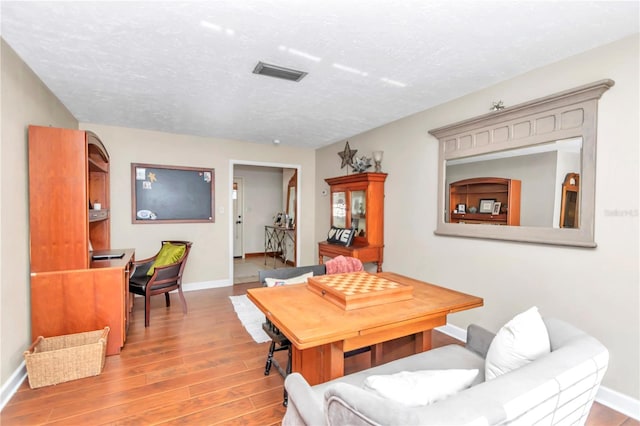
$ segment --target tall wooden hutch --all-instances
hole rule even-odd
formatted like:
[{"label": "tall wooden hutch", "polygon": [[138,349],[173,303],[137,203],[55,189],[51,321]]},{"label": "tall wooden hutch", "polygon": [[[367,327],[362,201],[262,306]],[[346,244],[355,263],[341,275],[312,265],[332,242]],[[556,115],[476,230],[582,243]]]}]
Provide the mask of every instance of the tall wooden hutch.
[{"label": "tall wooden hutch", "polygon": [[[97,135],[88,131],[35,126],[29,126],[29,170],[31,305],[32,338],[42,335],[46,337],[100,329],[108,325],[111,329],[108,339],[107,354],[118,354],[125,341],[128,322],[128,285],[129,267],[134,254],[132,249],[122,250],[123,257],[93,262],[90,249],[97,253],[110,249],[109,155]],[[90,209],[96,202],[102,206],[100,210]]]},{"label": "tall wooden hutch", "polygon": [[331,225],[342,228],[354,228],[356,232],[352,244],[348,247],[323,241],[319,243],[319,263],[323,263],[325,257],[348,256],[360,259],[363,263],[370,262],[376,262],[378,272],[382,271],[384,244],[384,185],[387,175],[386,173],[361,173],[324,179],[330,185]]},{"label": "tall wooden hutch", "polygon": [[[450,184],[449,195],[449,212],[452,223],[465,223],[486,224],[520,226],[520,204],[521,180],[492,177],[483,177],[481,178],[472,178],[459,181]],[[485,213],[480,211],[481,200],[489,200],[501,203],[500,211],[495,213]],[[461,203],[466,207],[462,212],[457,209]],[[475,207],[478,211],[471,213],[470,207]]]}]

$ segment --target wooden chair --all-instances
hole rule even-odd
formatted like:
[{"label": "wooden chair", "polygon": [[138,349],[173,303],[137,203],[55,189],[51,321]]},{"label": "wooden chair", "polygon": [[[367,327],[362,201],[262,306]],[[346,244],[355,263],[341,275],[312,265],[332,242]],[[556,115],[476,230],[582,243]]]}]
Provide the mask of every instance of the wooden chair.
[{"label": "wooden chair", "polygon": [[[142,260],[134,262],[135,269],[129,280],[129,292],[140,295],[145,297],[145,327],[149,327],[150,311],[150,297],[159,294],[165,294],[166,306],[170,307],[170,299],[169,292],[177,289],[182,305],[183,313],[187,315],[187,305],[182,290],[182,274],[193,242],[183,241],[162,241],[161,251],[152,257]],[[175,245],[185,245],[185,250],[181,257],[173,263],[163,266],[155,266],[152,276],[146,275],[162,250],[162,247],[168,243]]]}]

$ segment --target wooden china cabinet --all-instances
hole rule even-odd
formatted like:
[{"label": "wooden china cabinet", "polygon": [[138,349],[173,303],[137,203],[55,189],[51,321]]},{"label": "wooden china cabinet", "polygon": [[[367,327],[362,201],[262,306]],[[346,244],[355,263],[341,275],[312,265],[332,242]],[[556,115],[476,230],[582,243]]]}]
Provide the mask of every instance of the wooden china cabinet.
[{"label": "wooden china cabinet", "polygon": [[[42,335],[46,337],[95,330],[110,326],[107,349],[107,354],[116,354],[124,344],[128,322],[128,285],[129,269],[135,253],[132,249],[119,250],[123,256],[99,261],[92,260],[92,254],[105,254],[110,248],[109,154],[96,134],[86,131],[36,126],[28,126],[30,227],[31,307],[32,338]],[[100,210],[89,208],[96,203],[101,205]]]},{"label": "wooden china cabinet", "polygon": [[387,173],[361,173],[324,179],[330,186],[331,220],[331,226],[343,228],[352,228],[356,231],[352,244],[347,247],[337,244],[331,244],[325,241],[319,242],[319,264],[324,263],[324,257],[348,256],[360,259],[363,263],[370,262],[376,262],[378,272],[382,271],[384,244],[384,184],[387,177]]}]

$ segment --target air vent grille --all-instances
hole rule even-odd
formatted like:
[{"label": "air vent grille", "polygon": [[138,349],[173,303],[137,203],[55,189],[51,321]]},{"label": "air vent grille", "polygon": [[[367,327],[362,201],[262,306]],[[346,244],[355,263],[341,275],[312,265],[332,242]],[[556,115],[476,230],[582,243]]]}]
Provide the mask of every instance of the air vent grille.
[{"label": "air vent grille", "polygon": [[305,72],[269,64],[267,64],[259,61],[253,71],[254,74],[258,74],[293,81],[298,82],[308,74]]}]

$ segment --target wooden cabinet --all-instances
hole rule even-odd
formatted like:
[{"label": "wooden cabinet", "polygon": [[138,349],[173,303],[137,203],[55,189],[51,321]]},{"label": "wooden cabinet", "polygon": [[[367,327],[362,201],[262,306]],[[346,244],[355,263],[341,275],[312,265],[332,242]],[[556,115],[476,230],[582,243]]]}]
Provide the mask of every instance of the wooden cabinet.
[{"label": "wooden cabinet", "polygon": [[[89,267],[89,240],[95,249],[108,249],[110,244],[109,193],[109,158],[106,150],[96,135],[91,132],[47,127],[29,126],[29,176],[31,271],[36,272],[75,269],[85,269]],[[100,211],[88,210],[96,201],[102,205]]]},{"label": "wooden cabinet", "polygon": [[356,232],[351,246],[347,247],[336,244],[330,244],[325,241],[319,243],[319,262],[323,263],[325,257],[335,257],[339,255],[355,257],[363,262],[376,262],[378,272],[382,271],[384,240],[384,183],[387,177],[387,173],[360,173],[346,176],[324,179],[330,185],[331,225],[343,228],[353,228]]},{"label": "wooden cabinet", "polygon": [[[449,185],[449,211],[451,223],[464,223],[487,224],[520,226],[520,203],[521,181],[513,179],[490,177],[486,178],[475,178],[458,181]],[[491,207],[485,212],[481,208],[492,204],[492,202],[500,202],[499,210],[495,211]],[[472,208],[477,209],[474,213]]]},{"label": "wooden cabinet", "polygon": [[118,354],[125,342],[129,321],[129,306],[128,285],[130,269],[134,255],[134,249],[123,249],[124,257],[116,259],[93,261],[90,268],[73,270],[44,272],[31,272],[31,309],[32,339],[42,336],[47,337],[101,329],[108,325],[110,329],[107,346],[107,355]]},{"label": "wooden cabinet", "polygon": [[[36,126],[29,126],[29,164],[30,244],[32,336],[48,336],[100,329],[107,325],[111,327],[107,353],[117,353],[124,343],[125,333],[116,330],[125,330],[127,322],[126,312],[112,307],[120,305],[128,291],[128,266],[133,256],[133,251],[109,267],[91,261],[90,246],[95,250],[108,250],[110,246],[109,156],[103,144],[94,133],[87,131]],[[100,210],[89,209],[96,203],[102,205]]]}]

